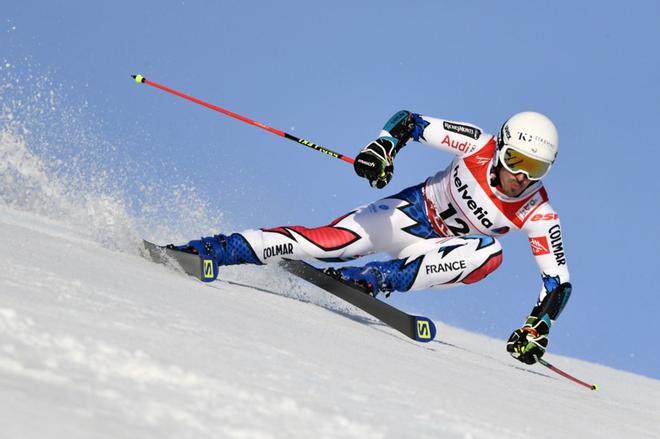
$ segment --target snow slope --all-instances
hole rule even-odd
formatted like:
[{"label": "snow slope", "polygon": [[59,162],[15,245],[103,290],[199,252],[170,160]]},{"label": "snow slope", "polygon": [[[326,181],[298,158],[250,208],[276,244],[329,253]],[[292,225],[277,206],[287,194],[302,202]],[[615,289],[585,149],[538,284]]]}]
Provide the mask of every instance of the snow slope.
[{"label": "snow slope", "polygon": [[259,290],[221,281],[207,286],[169,268],[148,262],[136,253],[106,249],[77,225],[0,205],[0,426],[3,438],[311,438],[429,438],[660,437],[660,381],[549,354],[548,360],[580,377],[601,384],[601,392],[588,391],[539,366],[523,367],[505,354],[503,342],[438,324],[439,340],[426,345],[412,342],[355,309],[344,306],[310,287],[301,301],[297,285],[275,269],[253,269],[250,281],[240,278],[240,271],[229,271],[235,281],[243,283],[272,278],[274,283]]},{"label": "snow slope", "polygon": [[[184,204],[199,205],[190,190],[174,203],[187,216],[164,215],[160,202],[143,204],[138,214],[132,214],[122,196],[107,190],[108,179],[79,179],[77,162],[70,166],[56,161],[58,173],[49,173],[44,160],[30,151],[24,139],[11,129],[0,130],[0,437],[5,438],[360,438],[551,438],[564,437],[623,438],[660,437],[660,381],[549,354],[547,360],[583,379],[602,385],[600,393],[586,390],[540,366],[523,367],[504,352],[504,342],[452,328],[438,322],[438,340],[428,344],[415,343],[350,306],[271,267],[237,267],[220,271],[223,281],[205,285],[170,268],[146,261],[139,253],[140,229],[175,240],[182,231],[194,236],[191,225],[212,229],[198,220],[208,216],[208,210],[193,211]],[[160,194],[171,205],[171,192],[166,186]],[[147,190],[147,201],[159,195],[157,191]],[[158,223],[144,224],[145,218],[159,218]]]}]

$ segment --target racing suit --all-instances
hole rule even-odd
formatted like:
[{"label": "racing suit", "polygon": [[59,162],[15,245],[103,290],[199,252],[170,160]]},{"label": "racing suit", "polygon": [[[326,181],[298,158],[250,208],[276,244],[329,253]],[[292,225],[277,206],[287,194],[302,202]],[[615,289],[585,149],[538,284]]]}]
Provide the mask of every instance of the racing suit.
[{"label": "racing suit", "polygon": [[538,265],[543,282],[538,303],[559,284],[569,282],[569,272],[566,260],[559,216],[549,203],[547,192],[540,181],[534,182],[517,197],[508,197],[498,189],[494,170],[497,147],[496,137],[471,124],[417,115],[421,126],[413,139],[429,146],[456,155],[449,166],[420,184],[356,209],[321,227],[289,226],[247,230],[237,233],[207,237],[189,244],[207,254],[214,254],[220,266],[244,263],[264,264],[286,259],[315,259],[327,262],[348,261],[364,255],[385,252],[393,259],[376,263],[388,275],[384,287],[391,291],[410,291],[431,288],[441,288],[477,282],[497,268],[502,260],[502,249],[497,237],[515,229],[522,230],[528,237],[532,253]]}]

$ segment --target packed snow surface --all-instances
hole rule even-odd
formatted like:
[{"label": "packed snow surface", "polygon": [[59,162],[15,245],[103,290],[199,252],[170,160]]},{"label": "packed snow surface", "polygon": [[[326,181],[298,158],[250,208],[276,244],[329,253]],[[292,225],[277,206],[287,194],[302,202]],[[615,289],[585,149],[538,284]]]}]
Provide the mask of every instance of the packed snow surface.
[{"label": "packed snow surface", "polygon": [[[76,225],[0,204],[0,423],[3,438],[352,438],[556,438],[560,437],[627,438],[660,437],[660,381],[549,354],[547,360],[581,378],[601,385],[597,393],[572,383],[541,366],[523,366],[506,355],[503,342],[449,327],[438,321],[438,339],[428,344],[414,343],[383,324],[311,287],[302,287],[307,296],[295,292],[302,286],[273,268],[254,268],[247,277],[238,269],[226,271],[225,280],[205,285],[169,267],[153,264],[134,252],[109,249]],[[260,280],[261,288],[242,286]]]}]

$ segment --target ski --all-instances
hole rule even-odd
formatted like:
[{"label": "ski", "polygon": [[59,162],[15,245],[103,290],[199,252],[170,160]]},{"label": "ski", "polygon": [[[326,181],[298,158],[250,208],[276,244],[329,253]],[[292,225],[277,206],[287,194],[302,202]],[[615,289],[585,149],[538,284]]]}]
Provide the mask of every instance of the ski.
[{"label": "ski", "polygon": [[204,282],[212,282],[217,278],[218,268],[216,261],[214,259],[180,251],[169,247],[157,245],[143,239],[143,244],[147,252],[147,256],[154,262],[167,265],[174,261],[186,273]]},{"label": "ski", "polygon": [[[419,342],[430,342],[435,338],[436,328],[432,320],[425,317],[408,314],[394,307],[332,277],[320,270],[302,261],[284,261],[279,264],[288,272],[355,306],[408,337]],[[168,265],[174,263],[180,267],[184,272],[204,282],[211,282],[217,279],[218,273],[218,266],[216,261],[211,258],[180,251],[167,246],[162,246],[143,240],[143,244],[148,258],[157,263]]]},{"label": "ski", "polygon": [[408,314],[403,311],[369,295],[354,287],[334,278],[309,264],[302,261],[284,261],[279,264],[288,272],[336,296],[369,314],[408,337],[419,342],[430,342],[435,338],[436,328],[432,320],[425,317]]}]

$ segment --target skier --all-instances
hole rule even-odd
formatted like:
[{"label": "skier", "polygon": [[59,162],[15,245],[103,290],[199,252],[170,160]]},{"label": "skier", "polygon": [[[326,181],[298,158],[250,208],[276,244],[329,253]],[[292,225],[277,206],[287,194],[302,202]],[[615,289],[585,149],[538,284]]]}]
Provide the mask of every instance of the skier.
[{"label": "skier", "polygon": [[545,353],[550,327],[563,309],[571,292],[559,216],[549,203],[547,194],[540,180],[548,173],[557,155],[558,135],[554,124],[544,115],[534,112],[522,112],[511,117],[502,126],[497,136],[487,134],[475,125],[419,115],[408,111],[399,111],[388,120],[378,138],[364,147],[355,159],[354,168],[358,175],[367,179],[373,187],[383,188],[390,182],[394,171],[393,160],[410,139],[456,155],[450,165],[422,183],[352,211],[321,227],[288,226],[248,230],[238,233],[205,237],[173,248],[214,258],[219,265],[272,263],[284,259],[296,260],[315,259],[327,262],[340,262],[375,253],[389,253],[393,259],[366,263],[367,265],[325,269],[327,273],[374,296],[380,293],[449,287],[477,282],[495,270],[502,262],[502,249],[496,237],[517,228],[528,235],[532,252],[541,271],[542,287],[538,300],[523,325],[512,333],[507,343],[507,350],[515,358],[527,364],[534,364]]}]

